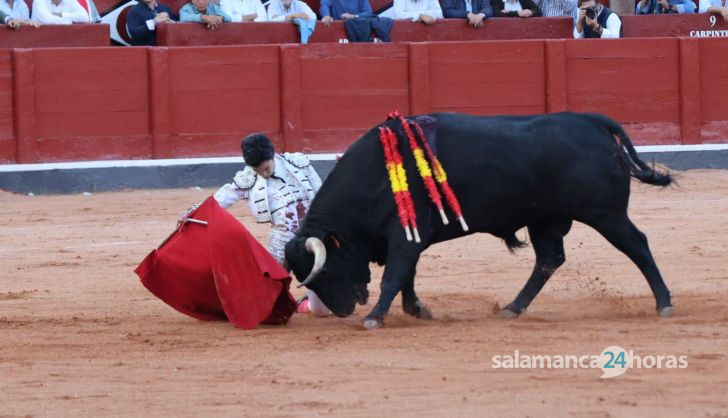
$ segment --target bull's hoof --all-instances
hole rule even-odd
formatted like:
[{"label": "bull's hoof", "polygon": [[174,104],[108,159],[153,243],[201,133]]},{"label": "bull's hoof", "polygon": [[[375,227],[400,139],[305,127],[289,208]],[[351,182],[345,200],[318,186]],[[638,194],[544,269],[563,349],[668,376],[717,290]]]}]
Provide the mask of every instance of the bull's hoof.
[{"label": "bull's hoof", "polygon": [[426,320],[430,320],[434,319],[434,318],[431,312],[424,303],[419,300],[417,300],[414,304],[410,305],[404,305],[403,309],[406,314],[413,316],[417,318]]},{"label": "bull's hoof", "polygon": [[671,317],[673,314],[673,307],[671,306],[666,306],[668,307],[658,308],[658,314],[660,317],[667,318]]},{"label": "bull's hoof", "polygon": [[363,327],[367,330],[372,330],[377,329],[381,327],[383,323],[381,320],[374,318],[365,318],[362,323]]},{"label": "bull's hoof", "polygon": [[416,317],[421,319],[428,320],[433,320],[434,318],[431,312],[425,305],[420,302],[418,303],[421,304],[419,311],[419,315],[416,315]]},{"label": "bull's hoof", "polygon": [[513,319],[517,318],[520,314],[507,308],[505,308],[501,310],[501,318],[506,319]]}]

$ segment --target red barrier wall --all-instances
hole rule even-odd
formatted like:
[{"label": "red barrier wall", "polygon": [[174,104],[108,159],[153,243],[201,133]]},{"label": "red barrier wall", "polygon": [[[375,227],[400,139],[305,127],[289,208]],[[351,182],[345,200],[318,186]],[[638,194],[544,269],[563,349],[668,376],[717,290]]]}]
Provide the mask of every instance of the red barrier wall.
[{"label": "red barrier wall", "polygon": [[107,24],[74,24],[72,25],[44,25],[39,28],[24,26],[16,30],[0,29],[0,48],[79,47],[110,46],[110,30]]},{"label": "red barrier wall", "polygon": [[149,118],[149,95],[146,50],[140,49],[93,48],[47,49],[13,50],[14,106],[14,131],[16,139],[16,161],[21,162],[123,158],[146,158],[150,157]]},{"label": "red barrier wall", "polygon": [[429,65],[429,101],[423,99],[418,107],[424,111],[455,111],[479,114],[531,114],[546,112],[545,87],[545,61],[543,41],[512,41],[487,44],[486,50],[481,45],[436,43],[421,46],[428,55]]},{"label": "red barrier wall", "polygon": [[727,45],[724,39],[715,39],[703,39],[698,43],[693,43],[693,62],[699,62],[699,65],[693,65],[699,74],[700,95],[693,96],[688,105],[696,107],[695,111],[703,122],[702,129],[702,142],[727,142],[725,138],[728,131],[728,87],[728,61],[726,57]]},{"label": "red barrier wall", "polygon": [[[623,32],[623,37],[627,38],[640,37],[702,37],[697,31],[711,31],[728,30],[728,24],[718,15],[704,13],[702,14],[669,14],[647,15],[629,15],[621,16]],[[711,16],[715,17],[714,22],[711,22]]]},{"label": "red barrier wall", "polygon": [[636,123],[631,132],[636,137],[662,143],[679,143],[681,138],[680,129],[680,69],[678,55],[678,41],[674,39],[613,40],[611,48],[593,49],[593,43],[569,42],[566,46],[566,69],[568,109],[578,111],[593,111],[598,109],[623,123]]},{"label": "red barrier wall", "polygon": [[271,134],[278,140],[280,129],[280,97],[281,93],[279,47],[275,46],[239,47],[151,49],[149,53],[167,55],[168,69],[161,69],[157,79],[161,83],[168,79],[168,84],[161,86],[158,92],[160,98],[167,101],[168,115],[160,114],[160,118],[168,118],[170,141],[156,141],[156,155],[168,157],[183,155],[226,155],[233,151],[238,151],[240,135],[251,128]]},{"label": "red barrier wall", "polygon": [[16,152],[16,139],[14,133],[14,120],[13,85],[13,68],[12,53],[7,50],[0,50],[0,162],[9,162],[14,161]]},{"label": "red barrier wall", "polygon": [[460,111],[478,114],[533,114],[566,110],[603,112],[622,122],[637,144],[684,144],[728,141],[728,63],[725,58],[728,39],[656,39],[584,40],[540,40],[454,43],[274,45],[173,48],[104,48],[0,50],[0,161],[30,163],[48,161],[238,155],[239,138],[252,131],[263,131],[271,135],[281,149],[315,152],[339,152],[370,127],[384,119],[388,111],[395,108],[407,114],[435,111]]},{"label": "red barrier wall", "polygon": [[[286,68],[289,63],[300,68],[300,88],[289,91],[286,104],[291,103],[293,109],[300,106],[300,132],[286,132],[286,145],[292,149],[318,149],[332,151],[341,150],[341,138],[355,138],[382,118],[382,110],[398,108],[403,112],[409,111],[408,48],[407,44],[393,44],[380,48],[363,45],[351,45],[355,48],[336,48],[340,45],[316,48],[288,48],[282,67]],[[291,111],[288,118],[295,120],[298,116]]]}]

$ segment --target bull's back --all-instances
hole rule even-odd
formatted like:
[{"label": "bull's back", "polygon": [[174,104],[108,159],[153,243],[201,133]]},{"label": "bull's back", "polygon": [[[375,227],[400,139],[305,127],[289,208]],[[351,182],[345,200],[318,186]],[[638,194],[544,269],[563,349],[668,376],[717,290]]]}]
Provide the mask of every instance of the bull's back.
[{"label": "bull's back", "polygon": [[505,234],[543,218],[563,218],[578,219],[585,210],[611,205],[626,205],[629,189],[629,174],[619,165],[611,135],[606,129],[584,115],[568,113],[554,115],[482,117],[453,114],[437,114],[438,126],[435,144],[438,156],[448,174],[448,180],[458,195],[465,215],[475,229]]}]

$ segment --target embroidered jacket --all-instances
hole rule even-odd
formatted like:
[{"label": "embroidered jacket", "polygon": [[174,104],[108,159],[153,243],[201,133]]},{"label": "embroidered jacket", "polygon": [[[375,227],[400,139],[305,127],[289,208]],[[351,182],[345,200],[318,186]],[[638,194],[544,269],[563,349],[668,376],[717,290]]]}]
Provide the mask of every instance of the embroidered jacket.
[{"label": "embroidered jacket", "polygon": [[253,215],[259,223],[271,222],[274,227],[283,227],[287,230],[295,233],[303,217],[315,195],[321,186],[321,179],[311,165],[308,157],[301,153],[275,154],[275,167],[273,177],[265,179],[257,175],[249,166],[235,175],[233,182],[222,186],[214,195],[221,207],[226,208],[240,200],[247,199]]}]

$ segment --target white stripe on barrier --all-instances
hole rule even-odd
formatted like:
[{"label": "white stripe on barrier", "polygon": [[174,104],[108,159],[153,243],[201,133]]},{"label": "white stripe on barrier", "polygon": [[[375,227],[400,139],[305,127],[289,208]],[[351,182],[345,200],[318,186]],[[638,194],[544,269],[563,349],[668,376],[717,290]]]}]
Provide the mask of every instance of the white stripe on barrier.
[{"label": "white stripe on barrier", "polygon": [[702,151],[709,151],[728,150],[728,144],[697,144],[693,145],[659,145],[637,146],[635,147],[638,152],[679,152]]},{"label": "white stripe on barrier", "polygon": [[[147,167],[155,167],[189,165],[201,165],[231,163],[243,163],[242,157],[216,157],[212,158],[189,158],[142,160],[118,160],[96,161],[51,163],[31,164],[8,164],[0,165],[0,172],[16,172],[62,170],[108,168]],[[661,152],[683,152],[728,150],[728,144],[697,144],[695,145],[661,145],[639,146],[635,147],[638,152],[648,152],[652,153]],[[309,158],[314,161],[334,161],[342,153],[329,153],[325,154],[308,154]]]},{"label": "white stripe on barrier", "polygon": [[[38,171],[101,168],[151,167],[190,165],[204,165],[213,164],[236,163],[243,164],[243,157],[214,157],[212,158],[191,158],[169,159],[137,160],[116,160],[94,161],[51,163],[29,164],[10,164],[0,165],[0,172],[13,172]],[[325,161],[334,160],[342,154],[309,154],[309,158],[314,161]]]}]

